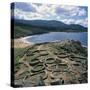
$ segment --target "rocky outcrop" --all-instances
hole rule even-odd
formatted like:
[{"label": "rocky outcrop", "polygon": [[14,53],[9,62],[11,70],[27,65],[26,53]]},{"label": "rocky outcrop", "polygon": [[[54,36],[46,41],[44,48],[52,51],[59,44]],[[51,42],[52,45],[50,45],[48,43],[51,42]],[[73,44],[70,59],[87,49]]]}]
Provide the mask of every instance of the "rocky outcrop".
[{"label": "rocky outcrop", "polygon": [[17,63],[15,63],[15,85],[18,86],[23,86],[21,87],[28,86],[37,86],[54,85],[72,84],[87,83],[87,52],[87,48],[83,47],[82,46],[80,42],[78,41],[68,40],[64,40],[66,41],[54,42],[41,44],[33,45],[33,46],[28,48],[23,54],[23,56],[19,58]]}]

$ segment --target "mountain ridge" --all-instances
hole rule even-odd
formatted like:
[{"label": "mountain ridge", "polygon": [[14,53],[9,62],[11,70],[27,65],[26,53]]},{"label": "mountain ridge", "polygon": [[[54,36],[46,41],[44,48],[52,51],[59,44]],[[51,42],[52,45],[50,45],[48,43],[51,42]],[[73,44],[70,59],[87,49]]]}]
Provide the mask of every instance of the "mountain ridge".
[{"label": "mountain ridge", "polygon": [[66,24],[61,21],[53,20],[25,20],[21,19],[20,21],[20,19],[16,19],[15,22],[17,23],[21,23],[29,25],[38,26],[39,26],[43,27],[41,26],[46,27],[58,27],[56,28],[64,26],[62,27],[68,27],[68,29],[70,25],[71,27],[69,28],[76,26],[80,27],[84,29],[86,29],[88,28],[78,24]]},{"label": "mountain ridge", "polygon": [[52,32],[87,32],[87,28],[84,27],[80,25],[76,24],[72,24],[68,25],[62,22],[53,20],[22,20],[14,19],[16,20],[12,19],[11,18],[11,23],[14,24],[14,37],[16,38],[23,37],[31,35],[40,34]]}]

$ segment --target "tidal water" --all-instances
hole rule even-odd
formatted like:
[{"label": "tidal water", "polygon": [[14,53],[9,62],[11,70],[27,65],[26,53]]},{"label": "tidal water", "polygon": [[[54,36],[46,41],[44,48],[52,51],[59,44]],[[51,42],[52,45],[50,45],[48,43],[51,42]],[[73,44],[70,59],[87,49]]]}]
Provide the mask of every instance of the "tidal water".
[{"label": "tidal water", "polygon": [[50,42],[64,40],[73,40],[80,41],[82,45],[87,46],[87,40],[88,42],[87,38],[88,40],[87,33],[88,32],[53,32],[49,33],[43,34],[28,36],[26,39],[28,42],[32,42],[36,44],[39,43]]}]

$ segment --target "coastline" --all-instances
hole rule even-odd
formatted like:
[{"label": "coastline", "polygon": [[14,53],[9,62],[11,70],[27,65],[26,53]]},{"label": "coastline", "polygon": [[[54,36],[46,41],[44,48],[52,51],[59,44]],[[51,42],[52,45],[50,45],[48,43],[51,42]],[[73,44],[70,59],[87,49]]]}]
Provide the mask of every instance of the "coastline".
[{"label": "coastline", "polygon": [[[27,38],[33,37],[31,36],[26,36],[28,37],[17,38],[19,39],[14,39],[14,47],[17,48],[23,48],[34,45],[35,44],[43,44],[41,43],[35,43],[28,41],[27,42]],[[61,42],[63,40],[54,40],[56,41],[46,42],[43,43],[50,43],[57,42]],[[87,46],[85,45],[83,45],[81,46],[87,48]]]},{"label": "coastline", "polygon": [[[35,43],[37,42],[28,41],[28,38],[32,40],[31,38],[33,37],[37,37],[39,35],[33,35],[29,36],[23,37],[15,39],[14,40],[14,47],[17,48],[22,48],[36,44],[47,43],[49,42],[47,41],[48,42],[43,42]],[[54,41],[49,41],[52,42],[58,42],[63,40],[56,40]],[[82,44],[82,48],[83,47],[87,48],[87,46]],[[53,33],[55,32],[50,32]],[[41,33],[40,35],[42,35]],[[67,40],[68,40],[68,39],[67,38]],[[76,40],[75,39],[75,41],[76,41]]]},{"label": "coastline", "polygon": [[26,38],[17,38],[19,39],[14,39],[14,48],[23,48],[33,45],[33,43],[32,42],[28,42],[28,41],[24,39]]}]

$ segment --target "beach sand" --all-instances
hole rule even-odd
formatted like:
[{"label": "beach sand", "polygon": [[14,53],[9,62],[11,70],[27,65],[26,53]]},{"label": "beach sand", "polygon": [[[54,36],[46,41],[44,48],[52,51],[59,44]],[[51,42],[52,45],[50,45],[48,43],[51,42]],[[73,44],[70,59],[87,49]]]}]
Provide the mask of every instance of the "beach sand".
[{"label": "beach sand", "polygon": [[25,47],[33,45],[33,43],[31,42],[27,42],[24,38],[20,38],[18,39],[14,39],[14,48],[25,48]]}]

